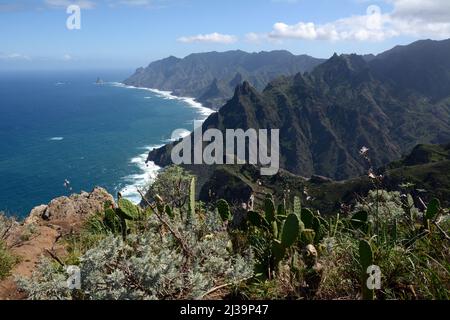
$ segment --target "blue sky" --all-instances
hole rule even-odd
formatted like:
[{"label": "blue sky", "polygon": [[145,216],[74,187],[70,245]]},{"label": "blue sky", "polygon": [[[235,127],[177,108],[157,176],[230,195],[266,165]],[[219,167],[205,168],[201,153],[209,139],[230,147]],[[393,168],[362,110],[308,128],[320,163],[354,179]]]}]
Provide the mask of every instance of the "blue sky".
[{"label": "blue sky", "polygon": [[[306,54],[326,58],[335,53],[379,53],[398,44],[405,44],[421,38],[443,39],[450,37],[450,1],[446,0],[277,0],[79,0],[52,0],[18,1],[0,0],[0,69],[67,69],[108,68],[134,68],[145,65],[154,60],[171,55],[182,57],[194,52],[234,50],[256,51],[286,49],[297,54]],[[67,15],[66,10],[69,4],[78,4],[81,9],[81,30],[69,30],[66,26]]]}]

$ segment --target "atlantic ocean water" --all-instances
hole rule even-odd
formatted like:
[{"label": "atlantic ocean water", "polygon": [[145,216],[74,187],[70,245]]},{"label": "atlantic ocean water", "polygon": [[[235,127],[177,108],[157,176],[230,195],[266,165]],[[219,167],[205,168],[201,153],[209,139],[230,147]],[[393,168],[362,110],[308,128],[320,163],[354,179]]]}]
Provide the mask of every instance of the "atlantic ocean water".
[{"label": "atlantic ocean water", "polygon": [[[120,191],[124,196],[135,202],[140,201],[135,187],[145,188],[154,178],[159,168],[152,163],[144,164],[148,151],[169,141],[173,130],[183,128],[193,130],[193,120],[204,120],[212,111],[188,98],[177,98],[166,92],[128,87],[120,84],[132,71],[67,71],[49,72],[37,71],[27,72],[0,72],[0,209],[8,214],[24,217],[37,205],[46,204],[53,198],[83,191],[89,191],[96,186],[105,187],[112,195]],[[96,83],[97,78],[102,78],[102,83]]]}]

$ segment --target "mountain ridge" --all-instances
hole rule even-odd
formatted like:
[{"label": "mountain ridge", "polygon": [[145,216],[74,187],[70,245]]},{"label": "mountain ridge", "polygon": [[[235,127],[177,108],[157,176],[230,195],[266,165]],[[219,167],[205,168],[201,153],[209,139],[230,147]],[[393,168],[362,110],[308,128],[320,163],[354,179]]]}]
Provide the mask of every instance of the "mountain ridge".
[{"label": "mountain ridge", "polygon": [[[380,167],[399,158],[419,143],[447,143],[450,139],[450,89],[444,97],[438,100],[434,90],[416,89],[416,84],[406,85],[399,89],[395,78],[389,78],[390,70],[378,69],[379,63],[377,57],[368,61],[363,55],[335,55],[308,73],[300,73],[290,76],[283,76],[271,81],[261,93],[247,81],[235,88],[234,95],[217,113],[210,116],[203,125],[204,130],[211,128],[225,129],[274,128],[280,129],[281,167],[293,173],[308,177],[315,174],[341,180],[360,175],[366,170],[365,160],[358,154],[363,145],[371,150],[371,162],[374,167]],[[447,55],[443,53],[437,54],[443,59],[434,61],[440,66],[448,64],[449,68],[436,75],[441,86],[450,88],[450,81],[446,76],[450,71],[450,49],[447,45],[450,41],[446,40],[433,45],[433,50],[426,48],[424,55],[436,56],[436,48],[441,48]],[[170,164],[170,145],[150,152],[148,159],[164,166]],[[412,43],[412,53],[404,53],[405,57],[402,68],[412,69],[417,74],[424,73],[423,78],[428,79],[427,69],[421,68],[415,71],[416,43]],[[381,58],[386,65],[393,64],[385,55],[381,54]]]},{"label": "mountain ridge", "polygon": [[[233,51],[219,52],[215,51],[202,53],[193,53],[181,59],[173,56],[150,63],[146,68],[139,68],[132,76],[125,80],[123,84],[139,87],[145,87],[168,91],[172,91],[175,95],[192,97],[207,107],[217,109],[232,97],[235,86],[245,80],[249,81],[252,85],[261,90],[272,80],[281,75],[291,75],[301,72],[309,71],[325,60],[315,58],[305,55],[295,55],[286,50],[266,51],[248,53],[241,50],[231,50]],[[212,94],[211,89],[215,84],[221,88]]]}]

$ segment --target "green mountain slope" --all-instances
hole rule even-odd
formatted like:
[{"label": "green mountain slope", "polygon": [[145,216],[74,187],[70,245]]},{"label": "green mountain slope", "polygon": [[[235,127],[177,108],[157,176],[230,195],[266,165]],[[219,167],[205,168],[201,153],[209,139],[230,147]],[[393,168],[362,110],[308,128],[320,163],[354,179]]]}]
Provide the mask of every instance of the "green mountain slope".
[{"label": "green mountain slope", "polygon": [[[361,197],[365,197],[369,192],[377,187],[390,191],[399,191],[421,197],[426,203],[434,197],[441,199],[444,206],[450,206],[450,145],[419,145],[407,156],[379,170],[378,174],[383,177],[377,183],[366,175],[342,181],[331,181],[319,176],[313,176],[310,180],[282,170],[276,175],[271,177],[261,176],[258,169],[253,166],[217,166],[203,184],[199,196],[202,201],[209,202],[222,198],[232,203],[238,204],[247,203],[251,194],[255,196],[256,205],[261,205],[267,193],[276,195],[280,200],[286,197],[300,196],[303,202],[325,214],[333,214],[341,210],[341,205],[351,205]],[[426,159],[422,156],[426,154]]]},{"label": "green mountain slope", "polygon": [[[236,88],[234,95],[217,113],[210,116],[205,122],[203,128],[234,129],[280,129],[280,167],[290,172],[307,177],[316,174],[340,180],[358,176],[366,171],[366,163],[358,151],[364,146],[370,149],[372,166],[380,167],[399,158],[411,151],[415,145],[425,143],[445,143],[450,141],[450,89],[444,98],[437,100],[432,93],[417,91],[414,86],[398,88],[394,78],[389,81],[385,80],[391,73],[378,70],[374,62],[379,59],[390,60],[383,54],[368,61],[364,57],[356,55],[335,55],[327,61],[315,68],[312,72],[288,77],[281,77],[273,81],[261,92],[246,82]],[[149,159],[161,165],[170,165],[170,145],[150,153]],[[443,85],[450,86],[444,73],[436,79]],[[414,69],[416,64],[404,62],[402,68]],[[410,56],[416,56],[416,44],[412,44]],[[450,50],[444,45],[441,50],[448,51],[446,58],[450,63]],[[427,78],[427,69],[422,69],[417,74],[425,73],[423,77]],[[408,47],[402,49],[403,55],[408,56]],[[439,60],[437,65],[442,66],[443,62]]]},{"label": "green mountain slope", "polygon": [[407,46],[398,46],[377,56],[375,59],[370,62],[371,67],[380,79],[387,81],[399,91],[406,91],[405,94],[409,94],[412,92],[417,92],[436,101],[443,99],[449,96],[450,88],[450,61],[449,57],[450,49],[450,39],[442,41],[424,40],[415,42]]}]

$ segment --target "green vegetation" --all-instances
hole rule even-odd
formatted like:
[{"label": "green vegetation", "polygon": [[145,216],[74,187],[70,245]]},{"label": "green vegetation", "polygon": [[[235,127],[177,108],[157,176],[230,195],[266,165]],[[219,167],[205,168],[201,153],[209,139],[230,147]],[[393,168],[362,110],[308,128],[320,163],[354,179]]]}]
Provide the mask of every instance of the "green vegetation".
[{"label": "green vegetation", "polygon": [[16,261],[16,260],[11,254],[4,243],[0,241],[0,280],[4,279],[7,275],[8,276]]},{"label": "green vegetation", "polygon": [[[44,261],[31,280],[20,279],[19,283],[32,299],[179,299],[188,298],[293,299],[450,299],[449,211],[436,199],[426,204],[408,194],[375,190],[359,200],[350,210],[340,211],[328,218],[322,217],[318,211],[306,208],[298,197],[286,198],[277,205],[271,195],[266,195],[261,209],[245,212],[245,218],[237,224],[241,213],[222,199],[212,204],[195,202],[195,179],[180,168],[172,167],[162,173],[148,192],[141,207],[135,206],[121,198],[117,208],[110,206],[90,219],[80,233],[66,238],[68,255],[63,260],[63,265],[77,265],[81,268],[82,290],[69,291],[62,281],[68,278],[60,262]],[[368,270],[380,270],[380,287],[367,287],[373,276]],[[161,188],[162,183],[177,186],[183,189]]]},{"label": "green vegetation", "polygon": [[[297,195],[308,208],[320,211],[323,216],[335,215],[340,209],[342,205],[351,206],[355,205],[359,197],[364,197],[375,188],[373,180],[366,174],[359,177],[342,181],[337,181],[314,179],[307,179],[282,170],[275,176],[261,176],[256,167],[250,166],[225,166],[217,166],[200,191],[200,199],[206,202],[212,201],[218,198],[223,198],[232,203],[236,202],[240,203],[246,202],[250,194],[254,193],[256,197],[256,203],[262,206],[264,202],[264,195],[270,193],[277,199],[281,201],[289,189],[290,198]],[[377,170],[383,178],[378,187],[388,191],[400,191],[406,194],[410,194],[416,199],[420,198],[427,203],[435,197],[438,198],[444,207],[450,207],[450,144],[445,145],[419,145],[409,154],[403,158]]]},{"label": "green vegetation", "polygon": [[[359,150],[364,146],[370,149],[372,167],[378,168],[398,159],[421,143],[446,143],[450,141],[449,75],[450,65],[450,40],[433,42],[422,41],[403,47],[401,54],[395,49],[379,55],[368,61],[365,57],[357,55],[335,55],[309,72],[289,76],[288,72],[269,83],[262,91],[245,77],[246,82],[237,86],[233,97],[205,122],[204,128],[214,128],[223,132],[228,129],[251,128],[276,128],[280,130],[280,167],[294,174],[310,177],[315,174],[339,180],[354,178],[367,172],[366,162],[360,157]],[[148,159],[161,166],[171,165],[170,153],[176,141],[163,147],[150,152]],[[156,77],[148,77],[147,71],[137,72],[137,78],[142,80],[141,85],[147,79],[158,81]],[[432,161],[447,159],[444,152],[427,158]],[[158,73],[164,74],[163,69],[157,68]],[[186,76],[183,71],[177,75]],[[205,69],[210,70],[209,64]]]},{"label": "green vegetation", "polygon": [[[302,236],[291,248],[275,268],[271,278],[247,283],[240,293],[247,297],[284,299],[288,298],[331,299],[448,299],[450,294],[450,258],[449,241],[450,221],[448,211],[440,207],[437,200],[431,201],[425,210],[416,209],[412,196],[379,190],[370,192],[368,196],[360,200],[350,213],[345,216],[338,214],[322,224],[322,237],[318,238],[309,237],[309,242]],[[379,267],[381,272],[381,286],[379,290],[368,288],[366,284],[370,275],[366,270],[373,265]],[[312,224],[310,215],[303,208],[301,217],[305,225],[304,234]],[[257,263],[265,262],[270,253],[254,250]],[[260,237],[259,245],[271,237]],[[255,217],[252,213],[248,219],[252,225]]]},{"label": "green vegetation", "polygon": [[[221,293],[220,288],[232,288],[253,277],[253,255],[249,248],[240,252],[234,252],[227,229],[227,222],[222,220],[217,210],[207,212],[201,203],[197,203],[191,194],[196,192],[190,176],[187,193],[181,193],[179,198],[169,197],[173,202],[169,204],[164,201],[166,196],[174,195],[173,189],[164,189],[160,196],[153,187],[147,194],[154,194],[154,202],[146,198],[143,208],[135,206],[121,198],[117,208],[105,208],[105,212],[93,216],[77,236],[71,236],[66,239],[69,255],[62,261],[43,260],[39,268],[31,279],[20,279],[18,283],[31,299],[194,299]],[[68,276],[65,270],[66,265],[78,265],[81,271],[82,290],[69,290],[65,282]],[[160,180],[173,183],[183,181],[188,174],[178,168],[171,168],[160,175]],[[111,223],[111,217],[118,217],[121,223]]]},{"label": "green vegetation", "polygon": [[11,253],[8,248],[6,244],[6,240],[15,220],[6,217],[6,215],[2,212],[0,212],[0,280],[1,280],[10,275],[10,272],[14,266],[17,260]]}]

